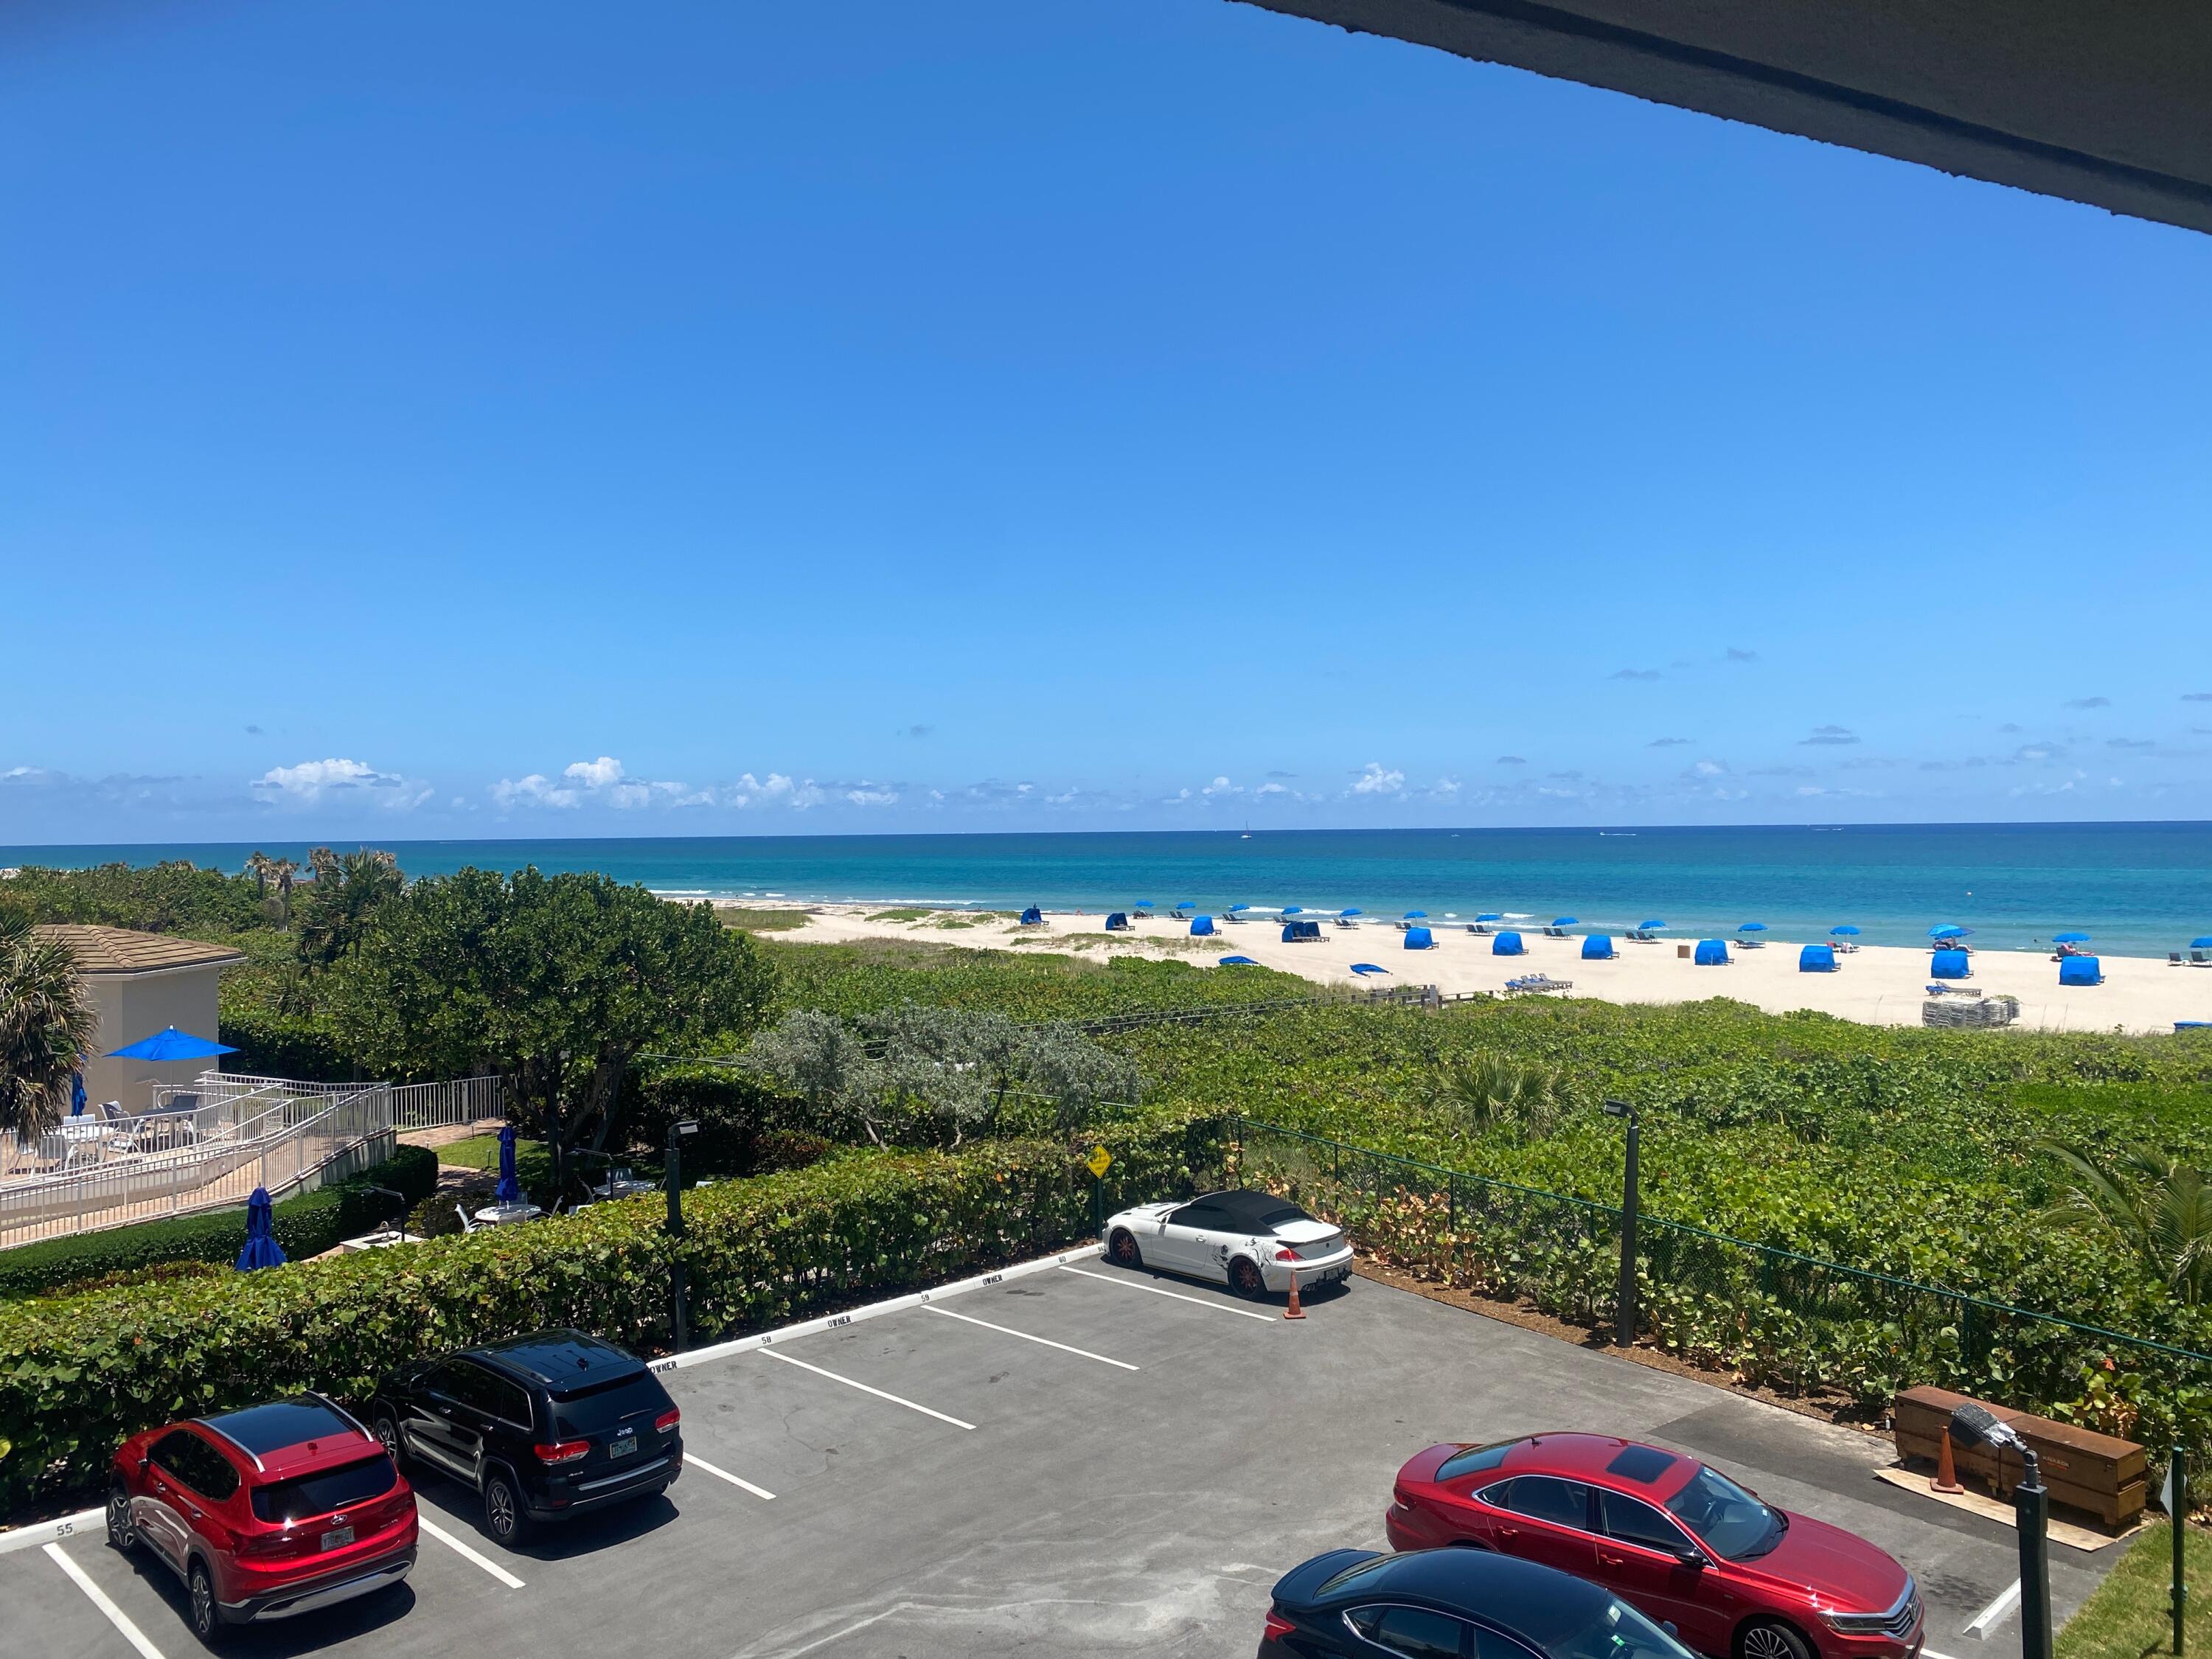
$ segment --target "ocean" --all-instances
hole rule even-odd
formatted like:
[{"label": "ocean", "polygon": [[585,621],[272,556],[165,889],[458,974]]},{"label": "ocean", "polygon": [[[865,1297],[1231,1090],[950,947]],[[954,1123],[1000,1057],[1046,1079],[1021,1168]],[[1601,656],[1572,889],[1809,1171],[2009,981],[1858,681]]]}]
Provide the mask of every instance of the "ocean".
[{"label": "ocean", "polygon": [[[598,871],[672,895],[1009,908],[1031,903],[1096,912],[1151,900],[1163,911],[1185,900],[1208,912],[1237,904],[1358,909],[1382,918],[1422,908],[1438,920],[1496,911],[1540,922],[1573,915],[1580,930],[1619,930],[1662,919],[1674,937],[1725,933],[1757,921],[1778,940],[1817,939],[1837,924],[1859,927],[1863,944],[1923,945],[1931,925],[1966,925],[1984,948],[2031,948],[2073,928],[2115,954],[2162,955],[2212,931],[2212,823],[2169,823],[1804,827],[1345,830],[661,838],[386,842],[410,877],[469,866]],[[0,848],[0,866],[182,860],[238,871],[252,844]],[[270,841],[261,849],[304,860],[307,844]]]}]

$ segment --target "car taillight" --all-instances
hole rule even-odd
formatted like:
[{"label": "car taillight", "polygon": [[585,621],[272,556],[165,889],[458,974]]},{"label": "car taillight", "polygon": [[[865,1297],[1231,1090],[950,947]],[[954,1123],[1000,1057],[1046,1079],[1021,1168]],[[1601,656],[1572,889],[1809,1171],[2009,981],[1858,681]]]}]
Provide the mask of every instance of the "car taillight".
[{"label": "car taillight", "polygon": [[1298,1261],[1304,1260],[1294,1249],[1285,1247],[1279,1249],[1275,1259],[1279,1261]]},{"label": "car taillight", "polygon": [[665,1433],[674,1431],[679,1425],[681,1419],[680,1408],[672,1407],[655,1419],[654,1426],[657,1431]]},{"label": "car taillight", "polygon": [[1295,1634],[1297,1628],[1293,1623],[1272,1609],[1267,1615],[1263,1630],[1263,1640],[1283,1639]]},{"label": "car taillight", "polygon": [[590,1442],[586,1440],[573,1440],[546,1443],[538,1443],[532,1449],[540,1462],[550,1465],[570,1462],[583,1458],[590,1451]]},{"label": "car taillight", "polygon": [[235,1547],[235,1554],[247,1559],[272,1557],[297,1551],[297,1539],[289,1533],[249,1534],[240,1535]]}]

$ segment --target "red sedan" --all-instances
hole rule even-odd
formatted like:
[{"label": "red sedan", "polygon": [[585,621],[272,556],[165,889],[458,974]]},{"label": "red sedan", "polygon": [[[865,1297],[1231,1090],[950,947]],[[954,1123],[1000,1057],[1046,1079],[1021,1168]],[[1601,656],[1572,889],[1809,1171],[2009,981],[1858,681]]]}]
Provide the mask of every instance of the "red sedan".
[{"label": "red sedan", "polygon": [[1560,1432],[1484,1446],[1440,1444],[1419,1454],[1400,1470],[1386,1522],[1392,1547],[1403,1551],[1457,1544],[1475,1546],[1548,1565],[1608,1588],[1653,1620],[1671,1626],[1686,1644],[1717,1659],[1917,1659],[1922,1643],[1922,1607],[1912,1577],[1889,1554],[1854,1534],[1812,1518],[1776,1509],[1698,1460],[1614,1437]]},{"label": "red sedan", "polygon": [[418,1534],[415,1495],[378,1441],[340,1407],[319,1395],[307,1395],[149,1431],[124,1441],[113,1462],[106,1522],[110,1542],[127,1554],[143,1544],[185,1583],[192,1630],[204,1642],[212,1642],[224,1626],[283,1619],[398,1583],[414,1565]]}]

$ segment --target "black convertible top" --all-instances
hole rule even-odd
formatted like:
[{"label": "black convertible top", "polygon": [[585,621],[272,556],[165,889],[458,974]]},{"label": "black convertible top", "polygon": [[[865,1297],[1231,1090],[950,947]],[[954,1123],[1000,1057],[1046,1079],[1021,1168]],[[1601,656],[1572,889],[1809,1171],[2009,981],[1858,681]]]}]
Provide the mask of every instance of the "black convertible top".
[{"label": "black convertible top", "polygon": [[1193,1202],[1204,1204],[1225,1213],[1236,1225],[1255,1232],[1267,1231],[1285,1222],[1314,1219],[1309,1213],[1291,1201],[1265,1192],[1245,1190],[1231,1190],[1206,1194]]}]

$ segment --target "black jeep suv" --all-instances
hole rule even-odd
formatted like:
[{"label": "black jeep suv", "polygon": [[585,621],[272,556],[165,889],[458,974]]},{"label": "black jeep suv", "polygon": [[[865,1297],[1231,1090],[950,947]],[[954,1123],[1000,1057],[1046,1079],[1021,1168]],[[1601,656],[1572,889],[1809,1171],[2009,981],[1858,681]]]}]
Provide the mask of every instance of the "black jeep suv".
[{"label": "black jeep suv", "polygon": [[486,1528],[502,1545],[518,1542],[533,1522],[564,1519],[580,1511],[661,1492],[677,1480],[683,1466],[680,1413],[657,1376],[637,1358],[582,1332],[561,1328],[404,1364],[386,1376],[374,1398],[370,1414],[375,1434],[395,1460],[437,1469],[473,1486],[483,1497]]}]

